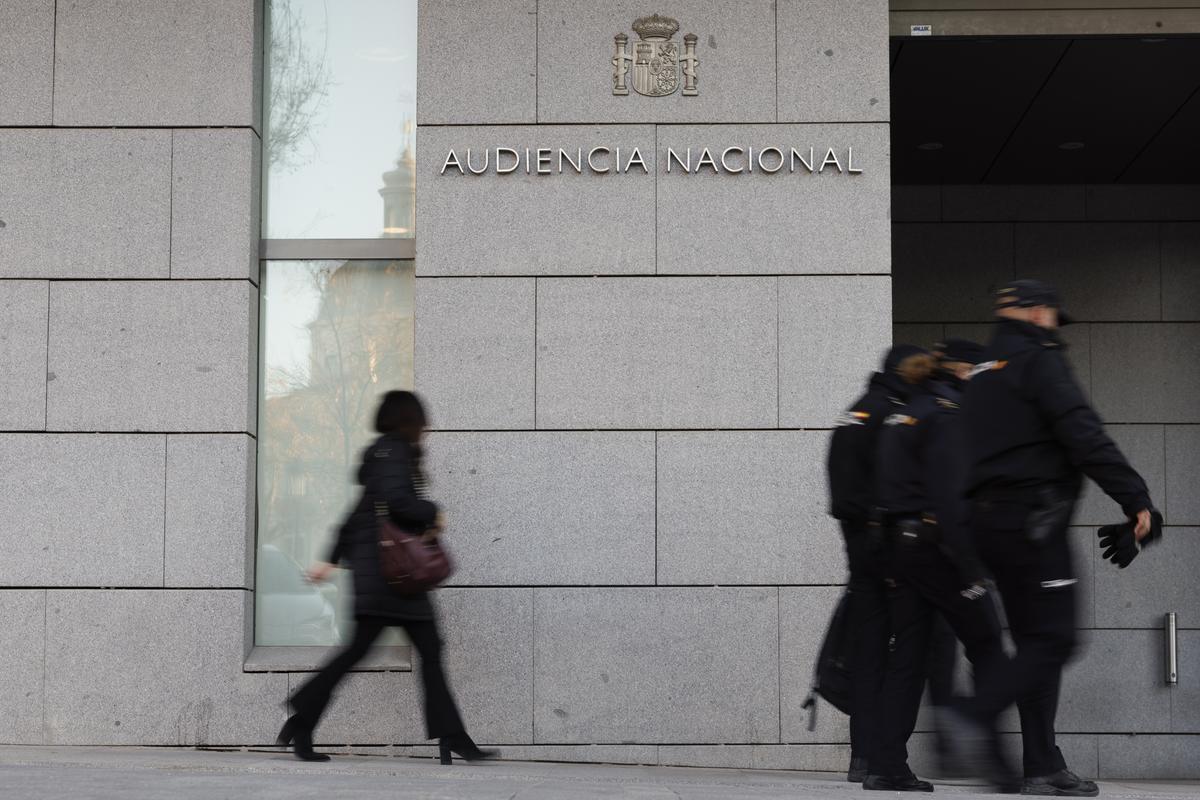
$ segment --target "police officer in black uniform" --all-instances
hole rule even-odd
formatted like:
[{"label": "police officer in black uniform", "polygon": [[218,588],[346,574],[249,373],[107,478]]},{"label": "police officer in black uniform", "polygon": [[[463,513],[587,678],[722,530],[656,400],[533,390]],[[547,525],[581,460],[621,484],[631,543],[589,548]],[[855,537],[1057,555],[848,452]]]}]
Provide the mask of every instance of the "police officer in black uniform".
[{"label": "police officer in black uniform", "polygon": [[880,434],[877,475],[877,499],[887,535],[892,543],[890,613],[894,641],[881,696],[880,730],[869,758],[870,774],[862,785],[869,790],[932,792],[932,785],[915,777],[907,765],[906,743],[915,725],[925,678],[926,659],[936,611],[940,612],[961,641],[978,677],[1001,670],[1007,660],[1003,650],[998,616],[988,594],[986,577],[970,541],[965,493],[967,458],[962,411],[962,389],[983,348],[972,342],[956,339],[939,346],[940,362],[928,355],[923,366],[917,362],[905,377],[917,384],[904,407],[889,415]]},{"label": "police officer in black uniform", "polygon": [[847,779],[860,784],[867,776],[867,754],[872,750],[871,739],[877,726],[876,718],[890,633],[885,576],[886,561],[881,530],[869,523],[875,504],[875,466],[878,436],[883,420],[904,404],[910,387],[896,371],[906,358],[925,353],[922,347],[895,345],[886,355],[880,372],[871,374],[866,392],[838,418],[828,453],[827,468],[831,499],[830,514],[840,521],[847,554],[850,627],[853,637],[850,655],[853,681],[851,721],[851,762]]},{"label": "police officer in black uniform", "polygon": [[1007,669],[978,677],[975,698],[960,703],[950,718],[961,764],[978,772],[986,762],[997,716],[1012,703],[1019,705],[1023,742],[1024,794],[1059,796],[1096,796],[1099,788],[1069,771],[1055,741],[1054,727],[1062,668],[1076,647],[1077,579],[1069,544],[1068,527],[1084,474],[1122,507],[1140,541],[1150,532],[1152,506],[1146,484],[1107,435],[1068,366],[1057,328],[1070,321],[1054,288],[1038,281],[1022,280],[1008,284],[997,293],[995,334],[966,393],[965,418],[970,459],[969,494],[974,542],[1001,595],[1017,653]]}]

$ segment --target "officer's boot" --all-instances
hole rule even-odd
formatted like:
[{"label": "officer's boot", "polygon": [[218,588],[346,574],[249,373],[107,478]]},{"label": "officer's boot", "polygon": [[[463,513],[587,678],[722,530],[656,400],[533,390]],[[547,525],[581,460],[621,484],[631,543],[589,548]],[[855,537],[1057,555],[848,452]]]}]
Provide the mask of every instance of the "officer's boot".
[{"label": "officer's boot", "polygon": [[1082,779],[1069,770],[1064,769],[1051,775],[1025,779],[1021,789],[1021,795],[1028,795],[1072,797],[1096,797],[1100,793],[1097,784],[1091,781]]},{"label": "officer's boot", "polygon": [[931,783],[921,780],[910,772],[905,775],[889,776],[869,775],[863,783],[863,789],[873,791],[912,792],[933,792],[934,788]]}]

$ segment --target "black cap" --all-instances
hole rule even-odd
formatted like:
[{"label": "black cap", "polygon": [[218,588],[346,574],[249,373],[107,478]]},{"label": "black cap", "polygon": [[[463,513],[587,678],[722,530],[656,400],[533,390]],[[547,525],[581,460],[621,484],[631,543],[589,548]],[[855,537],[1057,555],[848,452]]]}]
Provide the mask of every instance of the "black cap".
[{"label": "black cap", "polygon": [[893,374],[896,368],[905,359],[913,355],[929,353],[926,349],[910,344],[896,344],[886,353],[882,370],[886,374]]},{"label": "black cap", "polygon": [[951,362],[961,362],[973,365],[977,365],[983,361],[984,345],[965,339],[951,337],[933,345],[934,352],[942,361]]},{"label": "black cap", "polygon": [[1073,320],[1063,309],[1062,297],[1052,285],[1034,279],[1022,279],[1007,283],[996,292],[996,308],[1014,307],[1027,308],[1044,305],[1059,310],[1059,326],[1070,324]]}]

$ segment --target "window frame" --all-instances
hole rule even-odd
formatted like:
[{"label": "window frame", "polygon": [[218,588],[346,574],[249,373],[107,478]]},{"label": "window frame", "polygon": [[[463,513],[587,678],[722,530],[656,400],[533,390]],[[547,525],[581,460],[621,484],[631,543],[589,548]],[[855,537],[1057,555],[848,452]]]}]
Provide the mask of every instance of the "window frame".
[{"label": "window frame", "polygon": [[[416,229],[409,237],[343,238],[266,238],[269,164],[263,157],[256,179],[260,182],[259,235],[259,281],[257,347],[256,393],[261,404],[264,390],[265,319],[262,288],[268,261],[404,261],[412,263],[414,281],[416,277]],[[253,525],[254,587],[251,591],[243,672],[305,673],[317,671],[327,659],[330,647],[306,645],[257,645],[257,628],[259,528],[259,475],[257,466],[254,472],[254,521]],[[352,672],[412,671],[412,649],[410,645],[377,646]],[[269,37],[264,36],[263,46],[264,90],[260,99],[264,119],[270,107]],[[254,445],[257,465],[262,440],[256,432]],[[270,26],[269,7],[264,4],[264,24]],[[415,140],[416,124],[414,107],[411,130]],[[267,146],[268,131],[263,131],[263,148]]]}]

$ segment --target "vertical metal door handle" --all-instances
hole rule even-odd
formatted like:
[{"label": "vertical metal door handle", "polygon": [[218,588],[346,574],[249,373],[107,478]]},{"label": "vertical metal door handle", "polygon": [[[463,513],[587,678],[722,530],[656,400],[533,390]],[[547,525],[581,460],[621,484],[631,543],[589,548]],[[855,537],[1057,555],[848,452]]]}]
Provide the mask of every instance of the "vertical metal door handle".
[{"label": "vertical metal door handle", "polygon": [[1176,612],[1167,612],[1164,619],[1166,656],[1166,673],[1165,678],[1167,686],[1174,686],[1178,684],[1177,622]]}]

